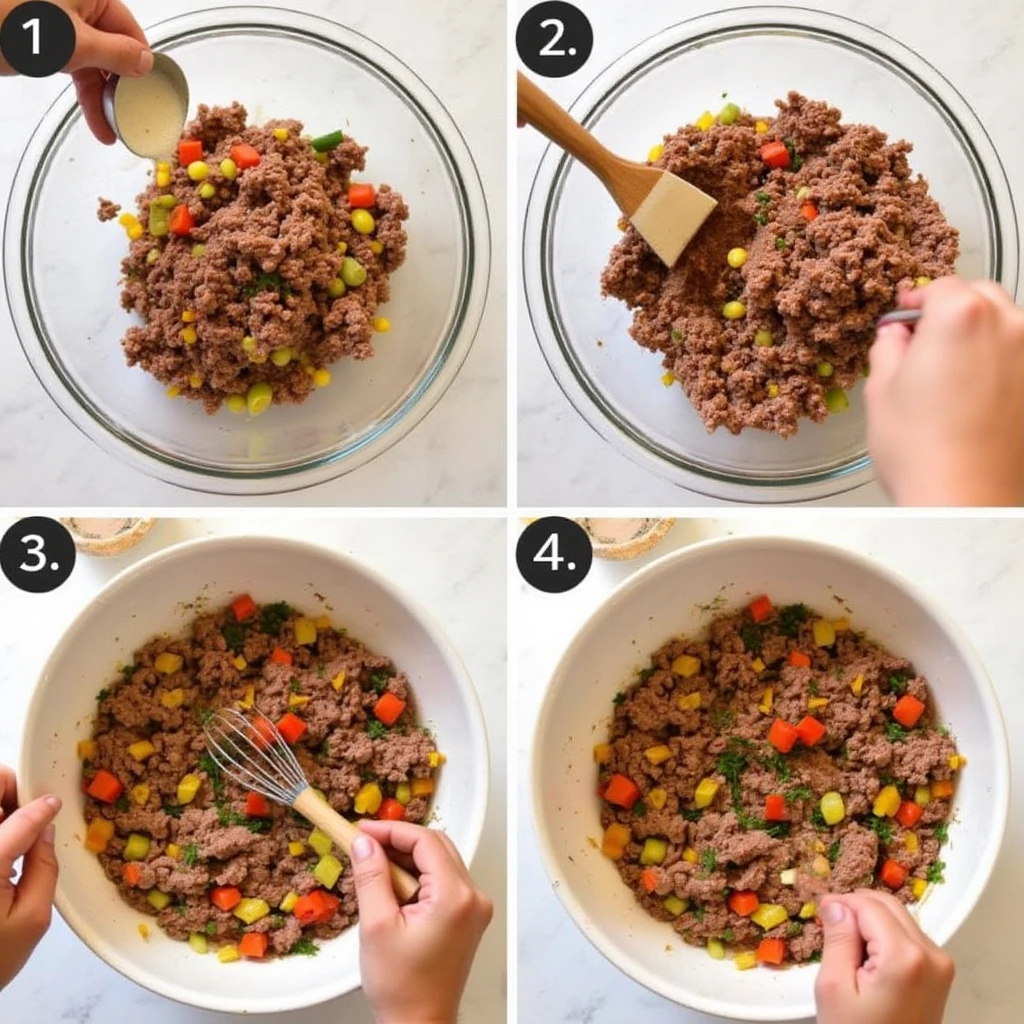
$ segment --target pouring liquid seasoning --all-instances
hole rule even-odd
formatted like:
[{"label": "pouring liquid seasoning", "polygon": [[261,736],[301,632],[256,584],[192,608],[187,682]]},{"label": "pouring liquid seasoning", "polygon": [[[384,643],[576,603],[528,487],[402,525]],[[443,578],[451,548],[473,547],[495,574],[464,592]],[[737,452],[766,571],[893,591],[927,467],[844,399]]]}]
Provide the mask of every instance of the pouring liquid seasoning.
[{"label": "pouring liquid seasoning", "polygon": [[126,146],[137,155],[155,160],[167,159],[173,155],[187,116],[187,99],[182,96],[174,81],[158,66],[151,73],[141,78],[122,78],[118,84],[114,101],[114,112],[119,136]]}]

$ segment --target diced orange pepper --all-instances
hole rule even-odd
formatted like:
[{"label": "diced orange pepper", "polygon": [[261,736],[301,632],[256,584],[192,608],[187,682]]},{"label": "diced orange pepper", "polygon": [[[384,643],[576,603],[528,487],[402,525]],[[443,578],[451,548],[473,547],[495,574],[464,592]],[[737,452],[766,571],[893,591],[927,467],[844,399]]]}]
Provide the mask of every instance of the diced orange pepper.
[{"label": "diced orange pepper", "polygon": [[765,594],[756,598],[750,603],[749,608],[752,618],[755,623],[761,623],[769,617],[773,609],[772,602]]}]

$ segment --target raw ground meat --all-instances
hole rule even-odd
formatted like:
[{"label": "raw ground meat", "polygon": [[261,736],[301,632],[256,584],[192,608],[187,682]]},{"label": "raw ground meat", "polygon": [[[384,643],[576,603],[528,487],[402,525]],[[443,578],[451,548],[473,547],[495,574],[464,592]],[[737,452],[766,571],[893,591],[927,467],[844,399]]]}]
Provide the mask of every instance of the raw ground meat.
[{"label": "raw ground meat", "polygon": [[[872,804],[883,786],[897,786],[903,801],[914,801],[916,787],[951,778],[955,743],[935,719],[926,684],[908,660],[892,654],[840,623],[832,646],[815,646],[812,612],[796,605],[774,610],[769,618],[756,625],[749,609],[716,617],[702,639],[672,639],[652,655],[650,665],[617,699],[608,745],[599,768],[602,791],[613,775],[623,775],[640,789],[639,802],[629,809],[602,801],[601,825],[624,824],[631,831],[618,870],[646,911],[671,925],[690,944],[703,946],[715,938],[735,952],[755,949],[764,937],[785,939],[787,961],[818,959],[822,932],[814,915],[801,920],[800,909],[823,893],[882,886],[877,870],[890,857],[907,870],[907,880],[894,894],[904,903],[912,902],[914,879],[940,880],[943,866],[939,858],[949,816],[949,800],[932,798],[912,830],[904,828],[894,817],[875,817]],[[766,739],[777,717],[795,725],[808,715],[812,697],[828,703],[810,712],[827,730],[819,743],[781,754]],[[754,891],[761,903],[784,906],[790,920],[767,931],[729,908],[727,898],[735,890]],[[915,729],[902,729],[892,718],[893,707],[904,692],[928,705]],[[648,893],[642,882],[641,852],[647,838],[667,840],[667,853],[658,865],[648,865],[656,886]],[[821,816],[820,797],[831,790],[842,794],[846,818],[830,828]],[[783,794],[788,820],[779,824],[764,821],[767,795]],[[710,806],[698,811],[693,795],[705,777],[719,784]],[[664,744],[672,756],[655,765],[645,752]],[[794,649],[810,656],[810,669],[787,663]],[[699,709],[680,709],[678,699],[699,692]],[[682,655],[700,660],[691,676],[685,663],[672,664]],[[795,883],[783,885],[780,874],[795,868]],[[671,896],[683,901],[684,910],[664,905]],[[771,687],[771,712],[760,709]],[[851,684],[863,680],[859,696]]]},{"label": "raw ground meat", "polygon": [[[803,416],[820,423],[827,417],[826,393],[850,390],[867,370],[867,356],[879,317],[897,306],[898,292],[915,287],[915,280],[953,274],[959,249],[959,232],[947,223],[924,178],[912,174],[908,161],[910,142],[891,142],[876,126],[840,124],[841,111],[792,91],[760,134],[754,117],[742,111],[733,124],[716,123],[706,130],[690,125],[667,137],[656,165],[679,175],[718,200],[719,204],[671,271],[665,267],[631,226],[614,248],[602,278],[602,293],[623,300],[635,313],[630,333],[641,346],[664,355],[663,364],[681,386],[711,432],[722,425],[735,434],[750,426],[790,436]],[[774,140],[787,142],[796,156],[788,168],[769,169],[759,155],[760,147]],[[732,269],[725,257],[734,248],[746,248],[749,257],[741,269]],[[725,319],[723,305],[738,300],[747,307],[744,317]],[[758,331],[771,332],[773,345],[754,345]],[[800,210],[810,202],[819,212],[811,221]]]},{"label": "raw ground meat", "polygon": [[[154,180],[137,198],[138,219],[144,230],[123,262],[122,307],[139,314],[146,323],[129,328],[122,343],[129,365],[138,365],[188,398],[201,400],[211,414],[230,396],[246,396],[254,383],[270,384],[274,403],[301,403],[316,387],[312,374],[347,356],[362,360],[373,355],[374,312],[390,298],[389,277],[405,260],[407,205],[387,184],[376,188],[373,234],[362,235],[353,228],[347,188],[354,174],[364,170],[366,149],[349,137],[318,160],[300,121],[279,118],[259,127],[246,125],[247,111],[237,102],[228,107],[199,106],[197,119],[187,126],[182,139],[200,139],[215,196],[204,200],[184,167],[173,161],[171,186],[161,189]],[[149,234],[150,202],[171,194],[188,208],[196,225],[187,236]],[[235,144],[250,144],[260,155],[260,163],[227,180],[219,167]],[[344,258],[356,259],[368,273],[365,282],[332,299],[327,288],[339,277]],[[286,365],[277,365],[270,356],[287,348],[292,355]],[[198,339],[189,345],[182,335],[190,326]],[[275,129],[288,132],[284,140],[274,137]],[[192,255],[196,245],[206,246],[201,256]],[[183,314],[194,314],[194,321],[183,322]]]},{"label": "raw ground meat", "polygon": [[[139,649],[119,680],[100,692],[93,734],[96,751],[82,766],[87,781],[101,768],[113,774],[126,789],[115,805],[86,796],[85,819],[105,818],[113,822],[116,833],[98,859],[128,905],[151,916],[174,938],[185,939],[197,931],[216,944],[236,943],[247,930],[269,933],[269,955],[312,951],[308,940],[332,938],[356,922],[357,908],[351,871],[344,853],[333,851],[345,867],[334,892],[341,904],[330,922],[303,928],[294,916],[277,909],[287,893],[306,894],[321,886],[311,872],[319,857],[308,844],[311,825],[291,810],[272,803],[269,818],[249,818],[246,813],[246,791],[222,775],[206,751],[202,722],[211,709],[236,705],[253,686],[256,708],[276,723],[289,709],[290,697],[309,700],[292,711],[306,723],[308,730],[293,749],[311,785],[321,790],[335,810],[352,818],[355,793],[366,783],[376,781],[385,797],[395,797],[398,784],[434,778],[430,758],[437,748],[430,734],[418,725],[407,678],[392,663],[335,628],[318,628],[315,645],[295,643],[296,612],[280,604],[263,606],[240,625],[230,609],[199,616],[183,638],[157,637]],[[264,899],[274,911],[251,927],[211,904],[209,893],[213,886],[236,886],[246,898]],[[152,841],[136,886],[124,882],[124,846],[131,832],[148,836]],[[372,708],[385,690],[408,703],[400,718],[389,729],[375,718]],[[183,808],[178,802],[178,785],[185,774],[197,774],[203,782],[194,800]],[[423,822],[430,812],[430,796],[419,795],[405,805],[405,820]],[[182,667],[168,675],[154,668],[156,659],[165,652],[182,656]],[[148,739],[157,751],[142,763],[129,754],[128,746]],[[158,913],[146,898],[154,888],[172,897],[171,905]],[[279,664],[268,658],[275,648],[290,653],[293,664]],[[182,705],[168,708],[161,697],[181,689]],[[300,857],[289,853],[290,841],[306,844]],[[339,691],[332,683],[344,674]]]}]

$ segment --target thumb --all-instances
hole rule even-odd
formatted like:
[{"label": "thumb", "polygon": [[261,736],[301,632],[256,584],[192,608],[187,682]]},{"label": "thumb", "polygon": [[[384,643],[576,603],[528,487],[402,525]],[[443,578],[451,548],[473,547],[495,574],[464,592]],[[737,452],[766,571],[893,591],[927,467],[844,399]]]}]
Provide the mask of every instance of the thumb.
[{"label": "thumb", "polygon": [[869,398],[873,395],[883,393],[901,366],[911,340],[911,331],[903,324],[888,324],[879,330],[869,355],[870,374],[866,386],[866,392]]},{"label": "thumb", "polygon": [[54,847],[54,826],[50,824],[25,854],[12,917],[33,933],[40,935],[49,927],[58,874],[58,864]]},{"label": "thumb", "polygon": [[354,839],[352,847],[352,858],[356,894],[359,907],[360,924],[363,929],[376,929],[399,917],[400,909],[391,883],[389,862],[380,843],[368,835],[360,835]]},{"label": "thumb", "polygon": [[854,994],[856,987],[856,972],[864,963],[864,943],[853,911],[840,900],[831,898],[822,908],[822,919],[824,936],[822,961],[816,985],[819,996],[823,993],[835,994]]},{"label": "thumb", "polygon": [[153,54],[143,43],[127,35],[103,31],[79,21],[76,25],[77,45],[71,61],[64,70],[69,72],[89,68],[94,68],[120,75],[135,77],[148,74],[153,66]]}]

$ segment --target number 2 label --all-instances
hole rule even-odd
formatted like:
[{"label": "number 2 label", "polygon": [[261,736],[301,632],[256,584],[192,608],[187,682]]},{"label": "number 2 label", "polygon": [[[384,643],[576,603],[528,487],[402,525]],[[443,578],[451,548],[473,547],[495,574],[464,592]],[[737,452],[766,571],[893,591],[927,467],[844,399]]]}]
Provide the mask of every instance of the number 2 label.
[{"label": "number 2 label", "polygon": [[540,22],[540,26],[543,30],[554,26],[555,32],[551,38],[539,52],[541,56],[549,56],[558,57],[565,56],[566,52],[564,49],[555,49],[553,48],[563,37],[565,30],[564,22],[554,18],[550,18]]}]

